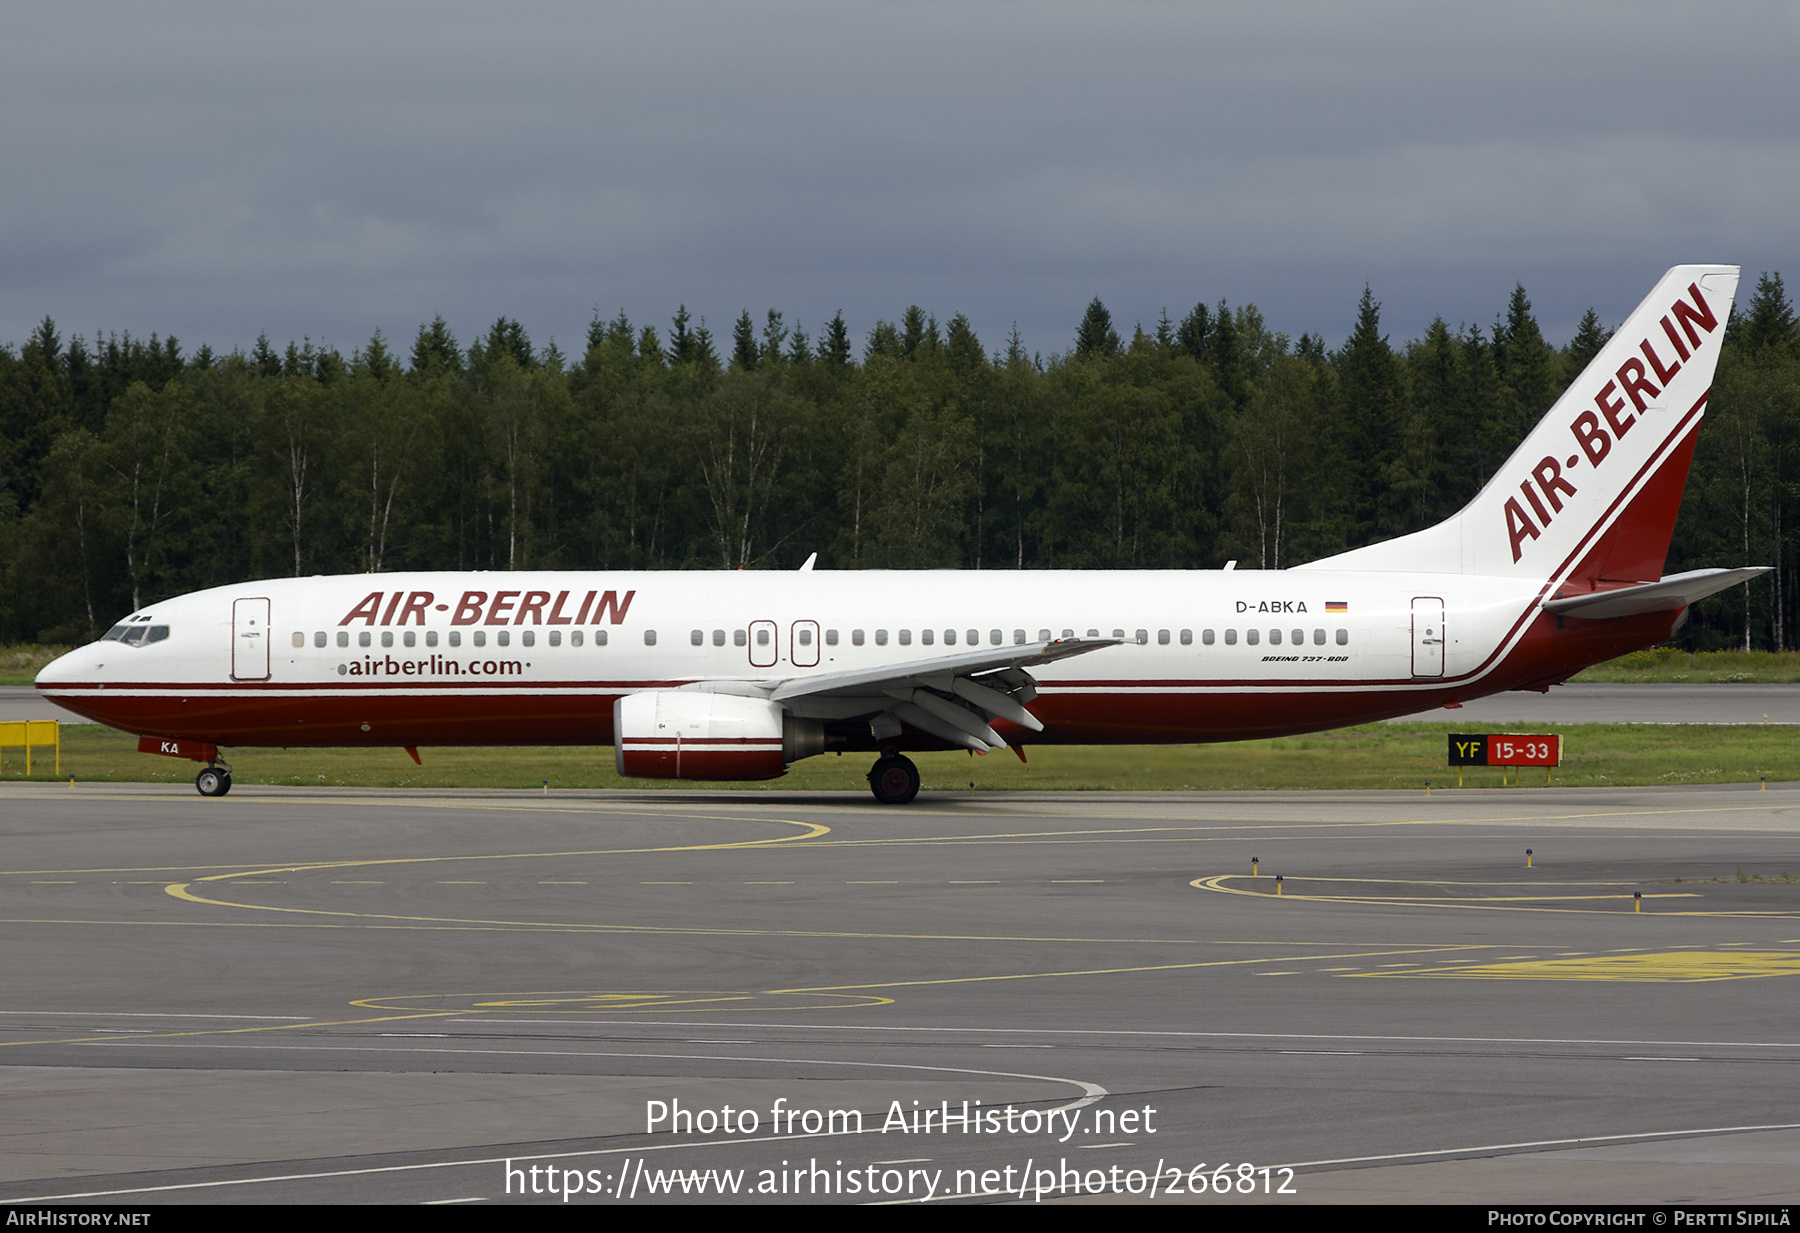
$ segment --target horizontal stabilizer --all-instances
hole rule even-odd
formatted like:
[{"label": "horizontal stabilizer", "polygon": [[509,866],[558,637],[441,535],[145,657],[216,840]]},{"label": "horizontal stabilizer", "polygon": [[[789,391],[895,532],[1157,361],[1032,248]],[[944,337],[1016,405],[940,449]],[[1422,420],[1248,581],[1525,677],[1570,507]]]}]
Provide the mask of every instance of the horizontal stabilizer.
[{"label": "horizontal stabilizer", "polygon": [[1677,611],[1697,601],[1768,572],[1771,567],[1749,567],[1733,569],[1704,569],[1669,576],[1655,582],[1543,601],[1543,608],[1554,615],[1585,619],[1608,619],[1658,611]]}]

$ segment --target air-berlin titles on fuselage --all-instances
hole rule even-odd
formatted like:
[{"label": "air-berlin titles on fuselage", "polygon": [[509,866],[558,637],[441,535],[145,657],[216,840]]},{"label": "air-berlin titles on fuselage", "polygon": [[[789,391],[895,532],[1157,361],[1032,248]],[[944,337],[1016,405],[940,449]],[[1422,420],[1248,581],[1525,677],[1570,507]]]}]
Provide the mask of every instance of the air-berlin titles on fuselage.
[{"label": "air-berlin titles on fuselage", "polygon": [[[636,592],[628,589],[621,597],[615,590],[588,590],[572,616],[566,613],[573,592],[523,591],[489,591],[464,591],[448,623],[452,626],[581,625],[591,623],[623,624]],[[413,616],[420,627],[427,624],[426,611],[451,612],[451,604],[437,602],[433,591],[396,591],[383,603],[389,592],[378,591],[370,593],[337,623],[341,628],[360,620],[368,626],[407,625]]]},{"label": "air-berlin titles on fuselage", "polygon": [[[1678,298],[1659,323],[1676,357],[1665,363],[1649,335],[1638,343],[1643,359],[1634,356],[1626,360],[1594,396],[1596,410],[1584,410],[1569,426],[1581,450],[1561,463],[1552,455],[1541,459],[1518,489],[1532,511],[1528,513],[1517,497],[1509,497],[1504,507],[1513,562],[1520,561],[1525,540],[1535,540],[1564,507],[1562,496],[1574,497],[1577,490],[1562,472],[1578,467],[1584,454],[1589,465],[1598,468],[1610,454],[1615,439],[1623,439],[1637,422],[1637,415],[1649,409],[1648,399],[1656,398],[1720,323],[1695,282],[1687,288],[1694,303]],[[1627,399],[1636,412],[1626,408]]]}]

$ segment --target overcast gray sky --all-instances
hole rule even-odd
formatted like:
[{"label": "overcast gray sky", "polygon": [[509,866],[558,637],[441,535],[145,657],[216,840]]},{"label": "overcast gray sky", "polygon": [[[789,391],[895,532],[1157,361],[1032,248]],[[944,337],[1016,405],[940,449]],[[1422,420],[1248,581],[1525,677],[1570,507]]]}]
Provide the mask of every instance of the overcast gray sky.
[{"label": "overcast gray sky", "polygon": [[46,313],[69,333],[158,331],[219,349],[307,336],[350,350],[379,328],[400,347],[440,311],[465,343],[502,314],[574,352],[594,309],[662,327],[681,302],[723,336],[740,310],[780,309],[811,332],[841,308],[856,337],[915,302],[943,318],[964,311],[992,351],[1016,322],[1029,348],[1066,350],[1087,300],[1100,295],[1123,328],[1220,299],[1258,303],[1273,329],[1343,339],[1366,281],[1396,342],[1417,336],[1432,316],[1487,325],[1523,281],[1552,340],[1565,340],[1588,305],[1616,324],[1672,263],[1715,260],[1760,269],[1800,274],[1800,6],[1790,3],[1403,4],[524,3],[480,4],[77,3],[10,8],[0,54],[0,340],[19,342]]}]

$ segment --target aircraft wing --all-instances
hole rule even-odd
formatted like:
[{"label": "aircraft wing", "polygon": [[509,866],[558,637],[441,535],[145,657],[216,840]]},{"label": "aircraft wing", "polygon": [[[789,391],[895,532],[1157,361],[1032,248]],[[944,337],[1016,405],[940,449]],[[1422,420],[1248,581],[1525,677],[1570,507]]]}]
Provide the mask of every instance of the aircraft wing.
[{"label": "aircraft wing", "polygon": [[1035,683],[1027,669],[1120,644],[1120,638],[1090,638],[1045,641],[965,652],[864,669],[791,678],[774,684],[766,696],[799,717],[847,720],[870,714],[876,737],[899,737],[902,722],[959,746],[980,751],[1007,746],[989,723],[1002,718],[1028,730],[1043,731],[1043,724],[1022,705],[1036,696]]},{"label": "aircraft wing", "polygon": [[1554,615],[1586,619],[1607,619],[1657,611],[1679,610],[1701,599],[1768,572],[1771,567],[1749,567],[1733,569],[1703,569],[1669,576],[1655,582],[1543,601],[1543,608]]},{"label": "aircraft wing", "polygon": [[951,679],[1012,668],[1023,669],[1120,644],[1121,640],[1105,638],[1056,640],[980,650],[858,670],[790,679],[778,685],[770,695],[772,700],[783,701],[810,696],[840,696],[879,693],[887,689],[930,687],[948,690]]}]

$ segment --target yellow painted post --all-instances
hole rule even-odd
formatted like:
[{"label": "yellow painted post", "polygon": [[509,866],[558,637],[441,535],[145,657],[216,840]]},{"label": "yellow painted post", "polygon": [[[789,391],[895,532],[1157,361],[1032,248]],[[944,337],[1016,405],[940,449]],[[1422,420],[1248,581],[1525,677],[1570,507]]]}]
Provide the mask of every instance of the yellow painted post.
[{"label": "yellow painted post", "polygon": [[0,721],[0,750],[12,745],[24,746],[25,754],[25,772],[27,779],[31,774],[31,751],[33,745],[49,745],[55,748],[55,768],[60,777],[60,721],[53,720]]},{"label": "yellow painted post", "polygon": [[1641,892],[1634,892],[1634,912],[1641,912],[1641,903],[1642,897]]},{"label": "yellow painted post", "polygon": [[1282,894],[1282,875],[1276,875],[1276,893],[1278,897]]},{"label": "yellow painted post", "polygon": [[1532,849],[1527,849],[1526,852],[1528,868],[1532,867],[1532,858],[1533,854]]},{"label": "yellow painted post", "polygon": [[[60,721],[52,720],[38,720],[27,722],[28,736],[35,735],[38,739],[33,743],[53,745],[55,751],[55,769],[60,775]],[[28,775],[29,773],[29,744],[28,746]]]},{"label": "yellow painted post", "polygon": [[1255,877],[1259,876],[1258,870],[1259,858],[1252,856],[1252,876]]}]

